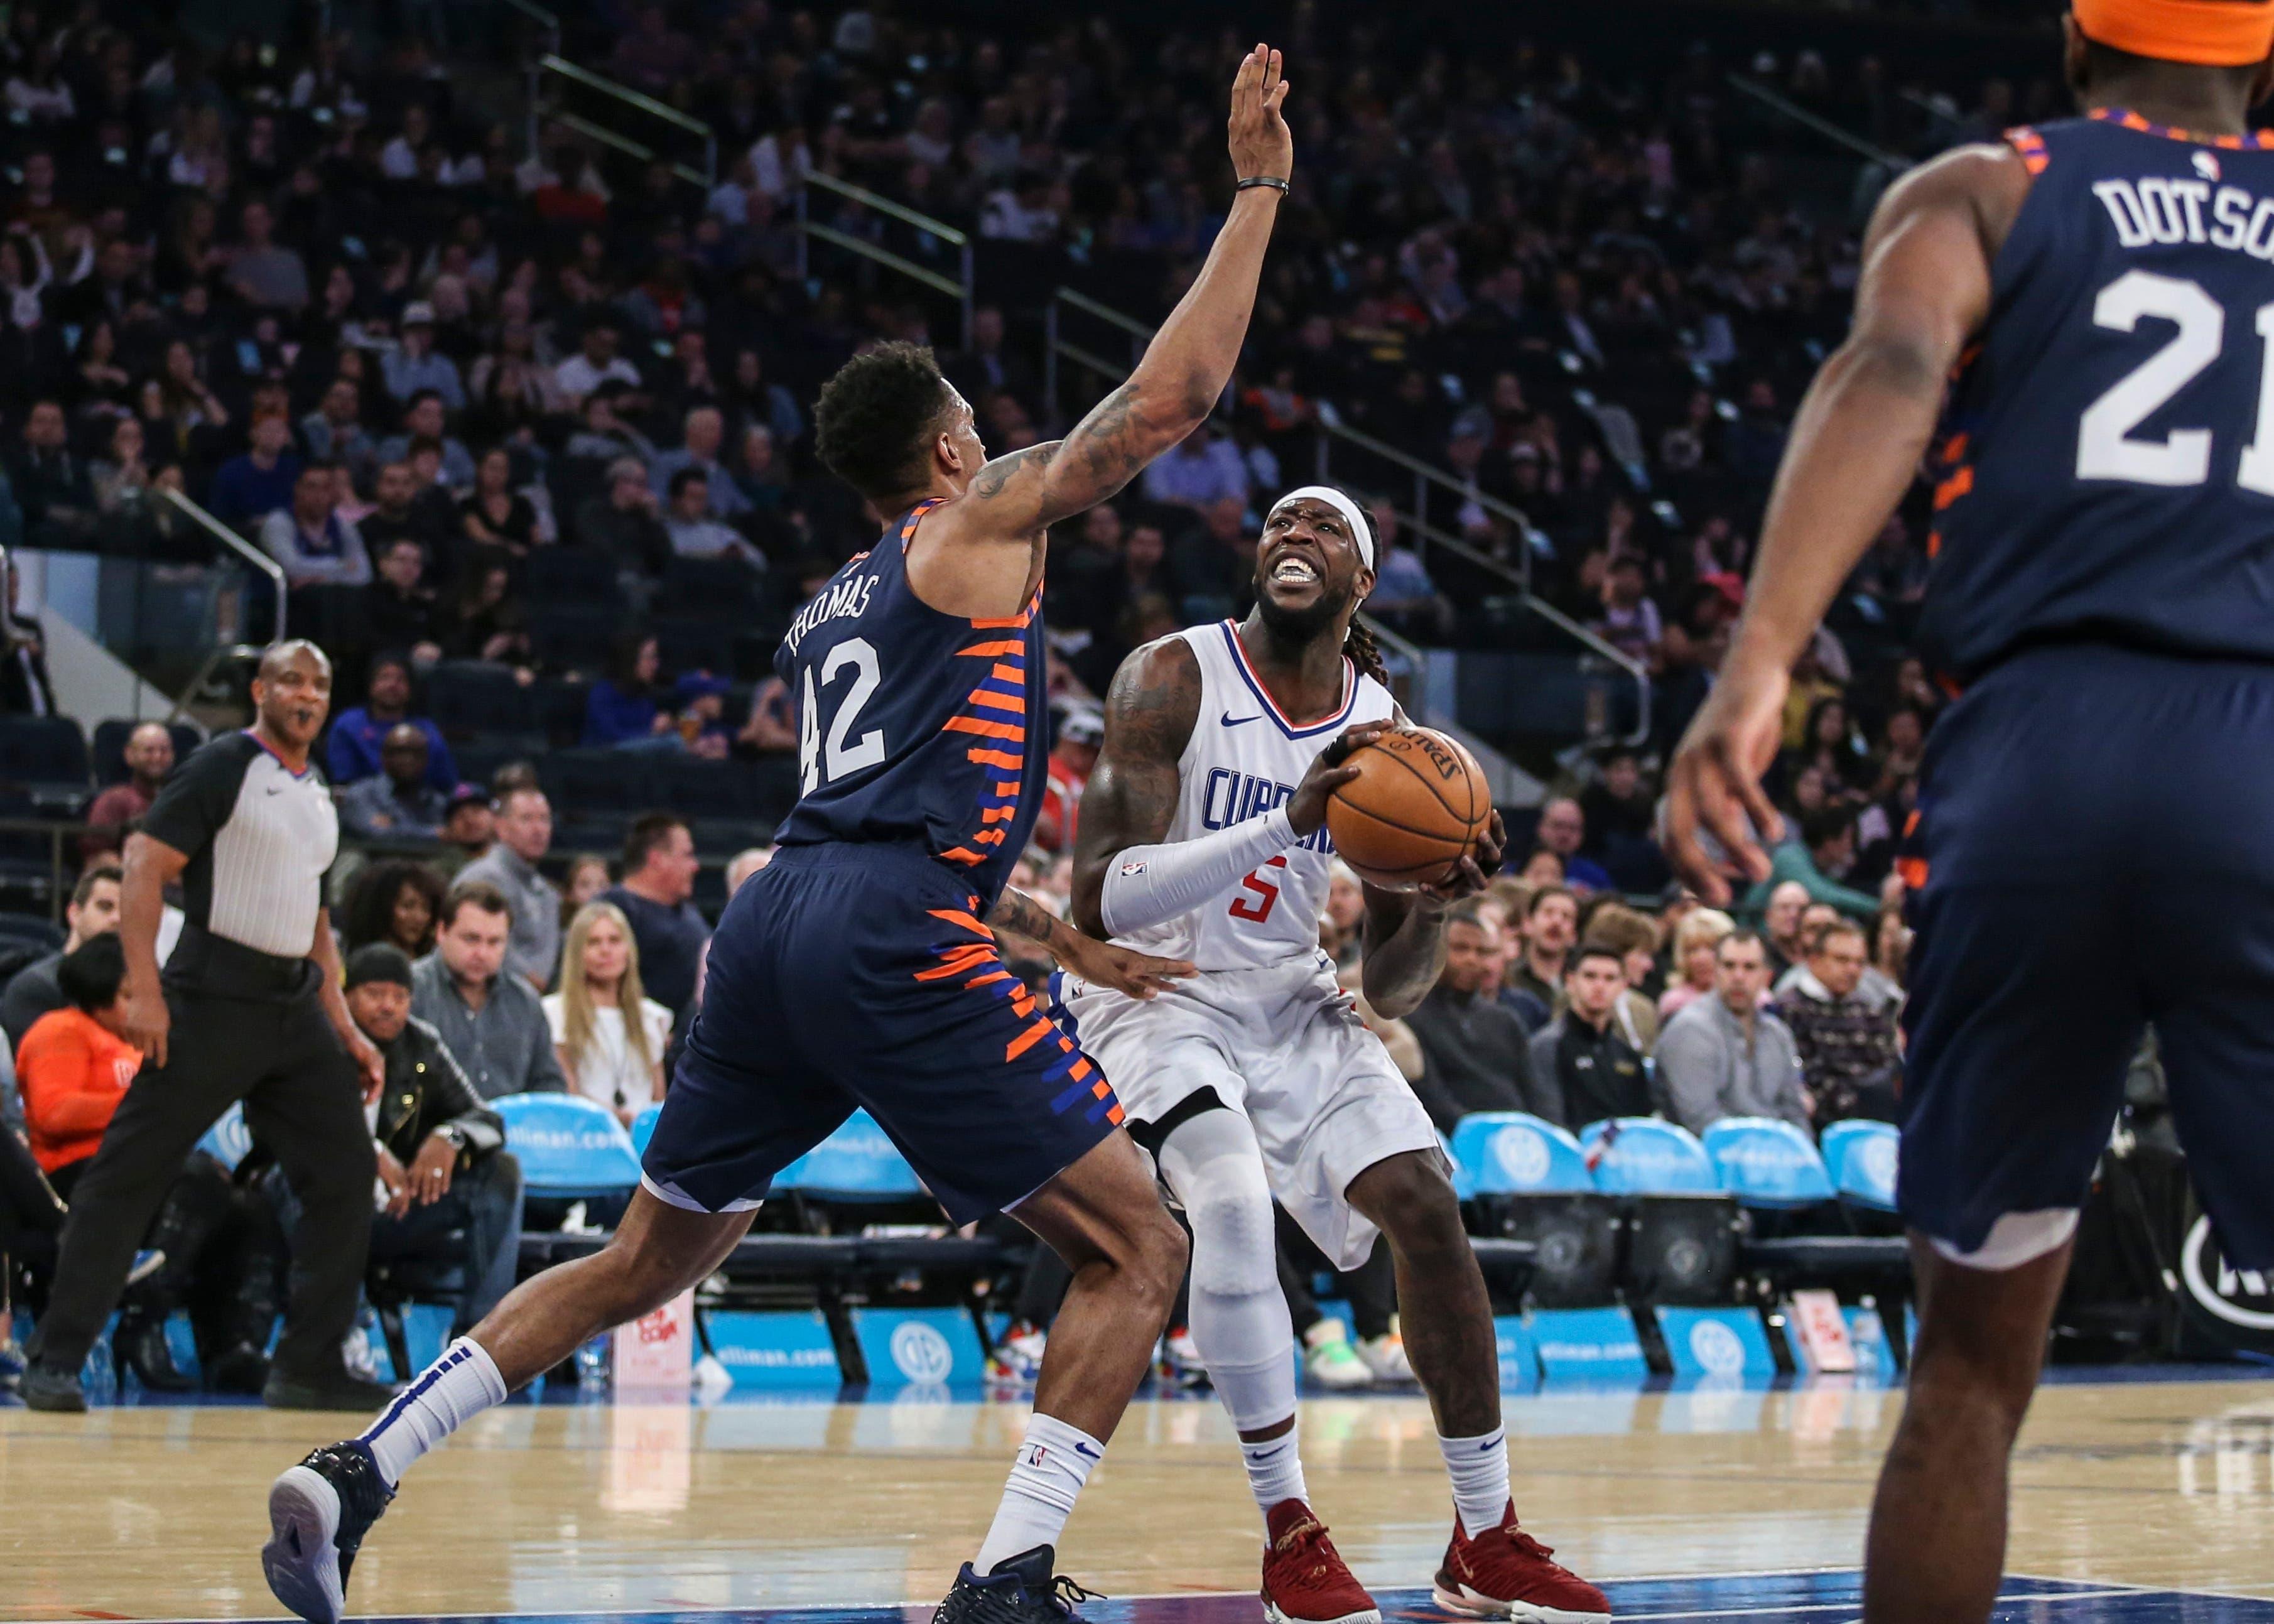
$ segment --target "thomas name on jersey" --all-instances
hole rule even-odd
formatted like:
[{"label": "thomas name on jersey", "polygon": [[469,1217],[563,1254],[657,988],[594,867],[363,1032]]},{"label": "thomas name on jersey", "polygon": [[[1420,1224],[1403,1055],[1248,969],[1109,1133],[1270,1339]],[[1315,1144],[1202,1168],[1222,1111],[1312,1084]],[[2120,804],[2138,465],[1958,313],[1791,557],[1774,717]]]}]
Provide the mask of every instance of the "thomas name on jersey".
[{"label": "thomas name on jersey", "polygon": [[2255,199],[2240,186],[2210,184],[2218,176],[2215,155],[2198,152],[2195,158],[2210,160],[2210,178],[2191,179],[2150,177],[2139,179],[2111,178],[2095,182],[2090,189],[2107,210],[2122,247],[2128,249],[2183,242],[2242,252],[2261,259],[2274,259],[2274,197]]},{"label": "thomas name on jersey", "polygon": [[843,617],[857,617],[866,612],[877,579],[870,574],[843,577],[827,586],[797,614],[784,641],[791,655],[794,657],[803,636],[823,622]]},{"label": "thomas name on jersey", "polygon": [[[1201,819],[1205,828],[1213,831],[1267,815],[1293,796],[1293,786],[1224,768],[1210,769],[1204,782]],[[1334,849],[1325,825],[1297,842],[1292,848],[1329,854]]]}]

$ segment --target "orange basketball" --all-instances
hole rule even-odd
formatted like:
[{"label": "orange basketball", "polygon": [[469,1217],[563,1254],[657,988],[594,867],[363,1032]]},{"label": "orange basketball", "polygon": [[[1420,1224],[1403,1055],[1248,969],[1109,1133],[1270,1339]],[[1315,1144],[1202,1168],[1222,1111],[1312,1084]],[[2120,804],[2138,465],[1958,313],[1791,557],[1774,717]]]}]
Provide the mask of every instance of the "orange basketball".
[{"label": "orange basketball", "polygon": [[1411,889],[1447,881],[1488,824],[1494,808],[1482,769],[1459,742],[1434,730],[1409,726],[1391,730],[1351,754],[1345,764],[1359,767],[1360,777],[1334,791],[1328,801],[1327,824],[1337,852],[1363,879],[1382,888]]}]

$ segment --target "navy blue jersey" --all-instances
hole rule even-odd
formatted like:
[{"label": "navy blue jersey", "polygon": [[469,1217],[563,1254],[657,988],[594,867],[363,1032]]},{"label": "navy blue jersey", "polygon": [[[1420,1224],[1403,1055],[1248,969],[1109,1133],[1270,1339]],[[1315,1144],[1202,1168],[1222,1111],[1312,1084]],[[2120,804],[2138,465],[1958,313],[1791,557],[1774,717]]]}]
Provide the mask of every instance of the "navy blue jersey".
[{"label": "navy blue jersey", "polygon": [[1946,422],[1921,641],[1939,668],[1969,681],[2024,643],[2096,640],[2173,652],[2274,660],[2274,149],[2269,136],[2197,138],[2118,110],[2008,134],[2035,178],[1994,267],[1990,319],[1956,376]]},{"label": "navy blue jersey", "polygon": [[795,696],[800,719],[801,799],[776,833],[779,844],[892,843],[917,845],[960,875],[985,913],[999,894],[1038,815],[1047,767],[1046,667],[1039,590],[1014,619],[973,620],[945,614],[921,602],[907,579],[904,553],[921,518],[937,502],[925,502],[905,514],[873,550],[847,562],[796,617],[776,658],[776,668]]}]

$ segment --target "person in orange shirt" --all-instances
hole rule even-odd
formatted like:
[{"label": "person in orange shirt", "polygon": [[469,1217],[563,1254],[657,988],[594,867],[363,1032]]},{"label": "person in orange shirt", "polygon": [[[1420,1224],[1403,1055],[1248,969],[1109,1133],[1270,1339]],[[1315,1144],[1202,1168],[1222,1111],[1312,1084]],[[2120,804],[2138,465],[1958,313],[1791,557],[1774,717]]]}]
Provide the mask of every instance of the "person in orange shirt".
[{"label": "person in orange shirt", "polygon": [[[40,1017],[24,1035],[16,1063],[32,1154],[56,1193],[67,1201],[142,1063],[143,1054],[123,1036],[124,952],[115,932],[94,936],[63,958],[55,974],[67,1004]],[[211,1227],[193,1219],[215,1205],[205,1186],[218,1181],[223,1207],[227,1199],[227,1177],[216,1166],[193,1156],[154,1224],[154,1233],[165,1232],[164,1260],[130,1292],[112,1342],[121,1365],[132,1369],[152,1391],[188,1391],[198,1385],[175,1366],[164,1340],[164,1321],[185,1286],[202,1237],[192,1232]],[[201,1188],[184,1191],[177,1186],[194,1181]]]}]

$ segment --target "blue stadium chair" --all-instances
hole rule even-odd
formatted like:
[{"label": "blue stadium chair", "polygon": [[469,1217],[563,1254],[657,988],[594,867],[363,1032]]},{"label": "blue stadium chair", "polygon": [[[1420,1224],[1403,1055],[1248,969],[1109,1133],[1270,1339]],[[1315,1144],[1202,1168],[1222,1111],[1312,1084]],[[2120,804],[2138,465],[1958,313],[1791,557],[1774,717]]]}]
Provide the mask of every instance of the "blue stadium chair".
[{"label": "blue stadium chair", "polygon": [[614,602],[618,592],[616,560],[611,556],[571,546],[553,546],[532,549],[524,563],[522,588],[526,601],[577,607]]},{"label": "blue stadium chair", "polygon": [[1893,1124],[1853,1119],[1831,1124],[1822,1132],[1821,1149],[1834,1188],[1845,1204],[1884,1214],[1894,1213],[1899,1154],[1900,1132]]},{"label": "blue stadium chair", "polygon": [[826,1139],[787,1167],[773,1180],[774,1192],[848,1202],[885,1202],[926,1197],[922,1183],[890,1139],[864,1110],[857,1110]]},{"label": "blue stadium chair", "polygon": [[522,1094],[498,1098],[490,1104],[504,1121],[507,1144],[521,1164],[526,1192],[532,1199],[584,1200],[629,1196],[640,1181],[639,1160],[629,1134],[608,1109],[583,1096],[562,1094]]},{"label": "blue stadium chair", "polygon": [[1711,1160],[1698,1139],[1679,1125],[1653,1118],[1625,1117],[1590,1124],[1579,1133],[1579,1145],[1592,1165],[1595,1187],[1606,1195],[1623,1196],[1715,1195],[1723,1192]]},{"label": "blue stadium chair", "polygon": [[252,1133],[245,1119],[242,1101],[232,1103],[197,1142],[196,1148],[212,1156],[233,1172],[252,1147]]},{"label": "blue stadium chair", "polygon": [[1627,1243],[1622,1278],[1631,1299],[1673,1304],[1700,1304],[1725,1302],[1736,1264],[1741,1217],[1736,1203],[1721,1190],[1710,1158],[1697,1138],[1677,1124],[1653,1118],[1630,1118],[1589,1124],[1578,1136],[1599,1191],[1617,1203],[1626,1226]]},{"label": "blue stadium chair", "polygon": [[1823,1162],[1806,1132],[1788,1121],[1760,1117],[1733,1117],[1711,1124],[1704,1136],[1704,1146],[1721,1184],[1743,1207],[1788,1211],[1833,1201],[1835,1192]]},{"label": "blue stadium chair", "polygon": [[662,1109],[660,1101],[645,1107],[635,1116],[629,1129],[630,1138],[635,1153],[643,1156],[652,1136]]},{"label": "blue stadium chair", "polygon": [[1585,1193],[1594,1190],[1579,1143],[1566,1131],[1525,1112],[1475,1113],[1460,1120],[1452,1139],[1451,1153],[1457,1176],[1473,1194]]},{"label": "blue stadium chair", "polygon": [[447,736],[456,739],[477,734],[506,735],[533,745],[545,742],[531,689],[516,680],[512,670],[502,665],[476,661],[446,661],[436,666],[427,679],[427,702],[432,717]]},{"label": "blue stadium chair", "polygon": [[1579,1145],[1568,1132],[1532,1115],[1512,1113],[1474,1113],[1457,1124],[1450,1146],[1457,1194],[1474,1205],[1478,1260],[1489,1270],[1521,1271],[1525,1289],[1542,1306],[1596,1305],[1609,1300],[1616,1267],[1617,1222],[1609,1204],[1594,1190]]},{"label": "blue stadium chair", "polygon": [[63,717],[36,718],[26,716],[0,718],[0,780],[24,791],[41,812],[76,812],[87,797],[91,770],[87,743],[76,722]]}]

